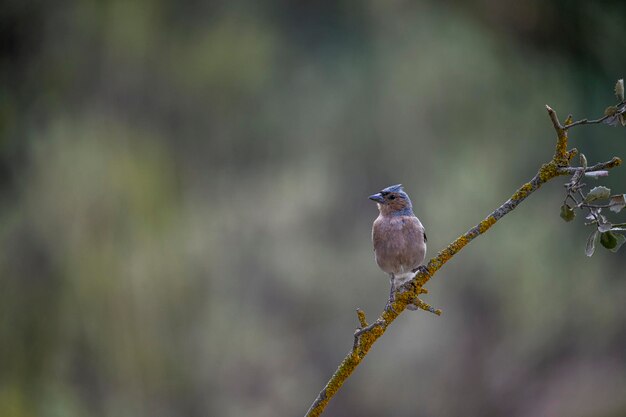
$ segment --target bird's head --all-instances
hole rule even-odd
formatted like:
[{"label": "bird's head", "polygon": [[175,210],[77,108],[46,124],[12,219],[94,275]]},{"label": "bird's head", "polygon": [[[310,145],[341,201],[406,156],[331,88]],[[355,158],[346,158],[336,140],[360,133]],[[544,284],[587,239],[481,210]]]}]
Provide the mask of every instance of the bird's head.
[{"label": "bird's head", "polygon": [[380,213],[384,215],[412,215],[412,204],[410,198],[403,189],[401,184],[397,184],[386,188],[375,194],[369,196],[369,199],[377,202]]}]

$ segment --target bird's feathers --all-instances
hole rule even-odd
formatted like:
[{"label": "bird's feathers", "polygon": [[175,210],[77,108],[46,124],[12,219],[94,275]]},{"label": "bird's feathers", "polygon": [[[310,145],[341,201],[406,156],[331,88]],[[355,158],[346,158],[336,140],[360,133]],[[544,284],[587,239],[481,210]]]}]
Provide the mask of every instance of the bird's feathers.
[{"label": "bird's feathers", "polygon": [[381,193],[403,192],[404,192],[402,184],[397,184],[388,187],[382,190],[381,189]]},{"label": "bird's feathers", "polygon": [[374,222],[372,232],[372,237],[377,264],[383,271],[395,276],[404,275],[410,273],[418,267],[424,259],[426,251],[426,246],[424,228],[418,218],[414,216],[385,216],[381,215]]}]

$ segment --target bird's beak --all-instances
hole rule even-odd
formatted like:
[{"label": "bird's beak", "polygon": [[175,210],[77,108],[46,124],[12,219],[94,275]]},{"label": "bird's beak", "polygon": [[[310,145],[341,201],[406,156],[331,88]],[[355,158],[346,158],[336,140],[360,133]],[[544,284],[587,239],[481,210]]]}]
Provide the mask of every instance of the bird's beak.
[{"label": "bird's beak", "polygon": [[384,199],[381,193],[377,193],[368,197],[369,199],[382,204],[384,201]]}]

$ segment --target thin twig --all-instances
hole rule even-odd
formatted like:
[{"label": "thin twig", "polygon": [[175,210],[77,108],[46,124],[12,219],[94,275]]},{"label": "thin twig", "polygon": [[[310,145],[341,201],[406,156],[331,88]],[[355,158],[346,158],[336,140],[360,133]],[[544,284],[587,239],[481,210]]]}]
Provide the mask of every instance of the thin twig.
[{"label": "thin twig", "polygon": [[[586,207],[588,212],[589,212],[589,215],[593,217],[596,224],[600,224],[600,220],[598,216],[598,213],[595,211],[590,207]],[[580,187],[577,191],[581,199],[581,203],[579,204],[584,204],[585,197]]]},{"label": "thin twig", "polygon": [[412,303],[418,308],[436,315],[439,316],[443,313],[441,309],[436,309],[429,304],[418,298]]},{"label": "thin twig", "polygon": [[568,129],[572,127],[580,125],[593,124],[597,124],[601,123],[610,117],[612,117],[612,115],[606,115],[601,118],[593,120],[583,119],[580,120],[572,123],[568,125],[564,126],[564,129]]},{"label": "thin twig", "polygon": [[598,205],[594,205],[582,203],[581,203],[577,206],[580,208],[591,208],[595,209],[604,208],[609,208],[615,206],[615,204]]},{"label": "thin twig", "polygon": [[600,118],[593,120],[589,120],[585,118],[578,121],[567,124],[563,127],[566,130],[572,127],[580,125],[597,124],[601,123],[607,119],[616,115],[622,112],[623,108],[620,108],[626,104],[626,101],[623,101],[615,106],[616,112],[615,114],[607,114]]},{"label": "thin twig", "polygon": [[[614,168],[622,164],[622,160],[618,157],[613,157],[611,160],[594,165],[585,169],[584,172],[592,172],[605,170]],[[558,175],[574,175],[577,171],[581,169],[580,167],[560,167],[556,170]]]},{"label": "thin twig", "polygon": [[551,120],[555,129],[557,132],[557,134],[560,129],[564,129],[557,117],[556,113],[550,106],[546,104],[545,106]]},{"label": "thin twig", "polygon": [[357,307],[356,313],[357,311],[357,315],[361,328],[369,326],[366,319],[366,316],[364,311],[358,308]]}]

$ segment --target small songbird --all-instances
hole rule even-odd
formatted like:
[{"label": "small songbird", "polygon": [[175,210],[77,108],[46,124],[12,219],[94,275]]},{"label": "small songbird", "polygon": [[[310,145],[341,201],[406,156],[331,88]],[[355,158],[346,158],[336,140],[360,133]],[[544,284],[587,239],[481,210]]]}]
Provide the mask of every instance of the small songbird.
[{"label": "small songbird", "polygon": [[396,288],[412,278],[419,269],[425,257],[427,239],[423,225],[413,212],[411,201],[400,184],[388,187],[368,198],[376,202],[379,210],[379,215],[373,223],[372,238],[376,261],[381,270],[389,274],[391,283],[390,302],[394,301],[393,296]]}]

